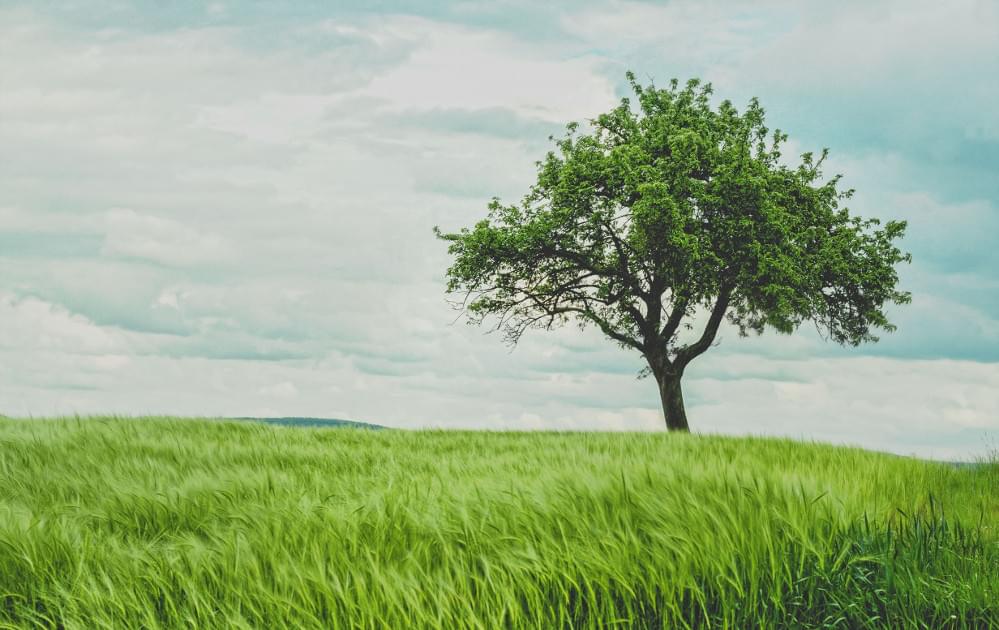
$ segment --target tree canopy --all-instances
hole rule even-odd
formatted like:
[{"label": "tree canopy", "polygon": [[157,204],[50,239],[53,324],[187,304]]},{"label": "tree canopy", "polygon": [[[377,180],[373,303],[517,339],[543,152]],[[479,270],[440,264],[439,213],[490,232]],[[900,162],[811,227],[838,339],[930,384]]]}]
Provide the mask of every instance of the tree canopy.
[{"label": "tree canopy", "polygon": [[[905,222],[857,218],[844,204],[854,191],[839,189],[840,175],[823,180],[822,167],[829,151],[803,154],[795,167],[784,163],[781,150],[789,136],[765,125],[763,109],[755,97],[741,113],[728,99],[712,106],[712,86],[693,79],[681,86],[675,78],[666,89],[640,85],[631,73],[627,75],[635,96],[582,126],[572,122],[538,166],[537,180],[520,203],[508,205],[493,198],[486,219],[455,233],[435,232],[448,243],[453,262],[447,272],[448,290],[463,297],[460,303],[472,324],[492,318],[513,344],[530,328],[550,328],[570,321],[595,326],[618,344],[639,351],[658,382],[668,428],[687,430],[679,380],[688,364],[711,346],[724,319],[745,335],[771,329],[787,334],[811,320],[828,339],[848,346],[877,340],[876,331],[894,331],[883,307],[910,301],[909,293],[898,290],[897,263],[911,259],[894,244],[904,234]],[[680,332],[696,323],[699,327],[690,338]]]}]

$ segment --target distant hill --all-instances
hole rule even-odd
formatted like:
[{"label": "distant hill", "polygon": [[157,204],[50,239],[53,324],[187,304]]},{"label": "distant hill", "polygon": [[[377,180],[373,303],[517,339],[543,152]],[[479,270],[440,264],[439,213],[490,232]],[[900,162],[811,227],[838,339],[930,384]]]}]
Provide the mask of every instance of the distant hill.
[{"label": "distant hill", "polygon": [[361,422],[338,419],[303,417],[268,417],[264,418],[254,417],[238,417],[236,418],[228,418],[234,420],[253,421],[285,426],[316,427],[323,427],[332,428],[341,427],[375,429],[385,429],[386,427],[379,425]]}]

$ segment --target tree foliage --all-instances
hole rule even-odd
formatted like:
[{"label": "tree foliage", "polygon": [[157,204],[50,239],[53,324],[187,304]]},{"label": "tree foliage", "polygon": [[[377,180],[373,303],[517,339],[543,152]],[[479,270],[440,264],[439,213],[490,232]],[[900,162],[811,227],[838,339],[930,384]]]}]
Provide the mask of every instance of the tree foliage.
[{"label": "tree foliage", "polygon": [[[911,258],[893,243],[904,234],[905,222],[859,218],[843,205],[853,191],[839,189],[840,175],[823,180],[822,167],[828,152],[802,154],[796,167],[781,161],[787,134],[766,127],[763,107],[753,98],[741,113],[727,99],[712,107],[712,87],[694,78],[682,86],[674,79],[666,89],[640,85],[629,72],[636,103],[624,98],[618,107],[590,121],[585,129],[573,122],[538,166],[537,181],[519,204],[506,205],[494,198],[487,217],[470,229],[437,235],[448,242],[453,262],[447,273],[449,291],[465,296],[461,304],[473,324],[492,316],[512,344],[529,328],[549,328],[570,321],[595,326],[619,344],[640,351],[659,380],[680,376],[688,363],[709,348],[726,317],[744,335],[770,328],[786,334],[810,320],[832,341],[850,346],[877,339],[876,330],[894,330],[883,309],[887,303],[908,303],[910,295],[897,289],[896,264]],[[700,308],[707,311],[707,323],[689,340],[680,334]]]}]

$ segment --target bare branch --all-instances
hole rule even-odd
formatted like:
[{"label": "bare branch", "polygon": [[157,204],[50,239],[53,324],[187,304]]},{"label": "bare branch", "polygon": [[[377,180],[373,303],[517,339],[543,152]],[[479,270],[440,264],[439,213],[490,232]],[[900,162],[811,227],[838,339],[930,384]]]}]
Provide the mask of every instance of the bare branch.
[{"label": "bare branch", "polygon": [[678,350],[674,364],[682,370],[692,360],[710,348],[722,320],[728,307],[733,287],[729,285],[723,285],[719,292],[718,298],[711,312],[709,319],[701,336],[697,341]]},{"label": "bare branch", "polygon": [[683,318],[686,314],[689,303],[689,298],[685,296],[674,297],[673,307],[668,316],[667,321],[659,335],[660,341],[664,344],[668,344],[673,338],[679,328]]},{"label": "bare branch", "polygon": [[644,351],[641,343],[633,338],[617,331],[613,329],[611,324],[591,311],[575,307],[564,307],[557,312],[576,313],[591,321],[599,327],[603,333],[612,339],[640,351]]}]

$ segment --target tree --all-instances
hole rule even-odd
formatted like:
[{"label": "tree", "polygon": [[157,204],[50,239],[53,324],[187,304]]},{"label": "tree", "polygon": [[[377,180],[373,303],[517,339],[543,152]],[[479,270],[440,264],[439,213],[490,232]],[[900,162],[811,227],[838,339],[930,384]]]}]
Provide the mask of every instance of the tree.
[{"label": "tree", "polygon": [[727,100],[712,108],[712,87],[694,78],[681,87],[675,78],[667,89],[641,85],[628,73],[638,108],[626,98],[615,109],[592,120],[584,134],[574,122],[538,166],[537,182],[519,204],[505,205],[493,198],[487,217],[471,228],[448,234],[435,227],[436,236],[448,242],[453,262],[447,272],[448,292],[465,296],[458,305],[475,325],[491,316],[512,345],[530,328],[549,328],[573,320],[583,327],[594,325],[616,343],[641,353],[657,383],[668,429],[688,431],[680,380],[690,362],[711,347],[725,318],[744,336],[770,328],[787,334],[811,320],[825,337],[845,346],[878,340],[872,330],[894,331],[883,310],[886,303],[909,303],[910,293],[898,291],[895,264],[912,258],[892,244],[904,234],[905,222],[861,219],[840,204],[854,192],[838,190],[840,175],[823,182],[821,168],[829,151],[802,154],[799,165],[791,168],[779,160],[787,135],[764,125],[764,111],[755,97],[741,113]]}]

